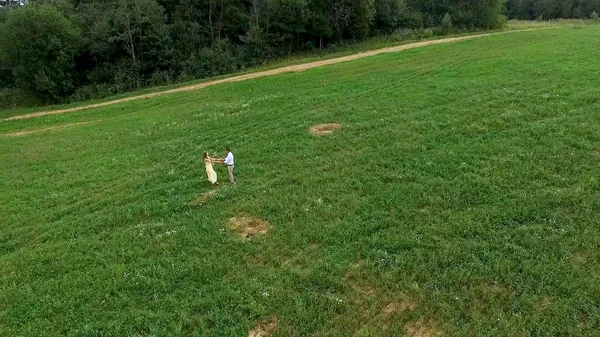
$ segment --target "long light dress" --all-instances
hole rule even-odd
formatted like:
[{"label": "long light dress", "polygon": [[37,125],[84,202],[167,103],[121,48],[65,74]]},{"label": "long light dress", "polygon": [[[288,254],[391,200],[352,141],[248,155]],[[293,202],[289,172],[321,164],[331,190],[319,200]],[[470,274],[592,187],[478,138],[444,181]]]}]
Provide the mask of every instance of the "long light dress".
[{"label": "long light dress", "polygon": [[210,159],[204,159],[207,176],[209,181],[213,184],[217,183],[217,174],[213,168],[212,164],[210,161]]}]

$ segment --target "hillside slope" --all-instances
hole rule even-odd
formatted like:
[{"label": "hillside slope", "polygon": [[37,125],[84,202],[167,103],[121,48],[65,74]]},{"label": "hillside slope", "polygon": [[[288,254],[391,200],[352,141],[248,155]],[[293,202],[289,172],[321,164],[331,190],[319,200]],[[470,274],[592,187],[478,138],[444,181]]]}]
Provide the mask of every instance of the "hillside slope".
[{"label": "hillside slope", "polygon": [[[598,41],[600,26],[587,26],[581,29],[543,30],[502,35],[390,53],[296,73],[283,74],[65,114],[0,122],[0,336],[243,336],[260,330],[270,336],[516,336],[520,335],[593,336],[600,327],[600,227],[600,138]],[[214,189],[205,179],[202,152],[222,156],[226,145],[236,154],[237,185],[227,185],[225,167],[216,166],[222,185]],[[308,128],[321,123],[338,123],[342,126],[329,135],[313,136]],[[241,239],[248,224],[261,233]]]}]

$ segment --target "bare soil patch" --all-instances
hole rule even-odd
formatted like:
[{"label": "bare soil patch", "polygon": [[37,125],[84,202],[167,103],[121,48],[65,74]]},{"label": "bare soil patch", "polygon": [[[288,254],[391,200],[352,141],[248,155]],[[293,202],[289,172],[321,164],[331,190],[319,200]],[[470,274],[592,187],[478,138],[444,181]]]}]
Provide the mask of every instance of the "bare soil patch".
[{"label": "bare soil patch", "polygon": [[341,124],[337,123],[329,123],[325,124],[321,124],[313,126],[309,129],[309,132],[314,135],[318,136],[331,134],[332,133],[341,127]]},{"label": "bare soil patch", "polygon": [[411,311],[417,306],[416,302],[407,297],[406,297],[401,300],[397,302],[392,302],[385,306],[382,310],[381,315],[386,319],[391,319],[394,315],[403,313]]},{"label": "bare soil patch", "polygon": [[38,117],[47,115],[60,114],[122,103],[135,100],[146,99],[174,93],[198,90],[211,86],[226,83],[238,82],[256,78],[275,75],[288,72],[299,72],[315,68],[354,60],[386,53],[397,52],[410,49],[432,45],[448,43],[495,35],[512,33],[560,27],[546,27],[544,28],[535,28],[503,32],[489,33],[425,41],[384,48],[359,53],[347,56],[329,59],[284,67],[270,70],[235,76],[227,78],[209,81],[188,86],[135,96],[104,102],[66,109],[45,111],[14,116],[0,120],[5,121]]},{"label": "bare soil patch", "polygon": [[361,293],[369,295],[373,295],[377,294],[378,291],[373,287],[369,285],[361,285],[363,286],[358,286],[357,288]]},{"label": "bare soil patch", "polygon": [[359,273],[362,268],[366,265],[366,261],[362,259],[361,259],[356,262],[350,265],[344,276],[348,280],[355,277],[356,276],[355,274]]},{"label": "bare soil patch", "polygon": [[35,133],[53,130],[59,130],[67,128],[73,126],[89,124],[90,123],[98,121],[96,120],[93,121],[79,122],[63,124],[63,125],[54,126],[35,130],[25,130],[18,132],[4,134],[2,135],[9,136],[22,136]]},{"label": "bare soil patch", "polygon": [[398,306],[396,303],[391,303],[389,304],[383,308],[382,313],[385,317],[390,317],[394,315],[397,312]]},{"label": "bare soil patch", "polygon": [[551,306],[553,301],[553,298],[547,295],[546,295],[539,299],[539,300],[536,304],[535,308],[537,312],[542,312]]},{"label": "bare soil patch", "polygon": [[264,321],[260,322],[252,329],[248,333],[247,337],[269,337],[275,330],[277,326],[277,319],[274,315]]},{"label": "bare soil patch", "polygon": [[406,332],[407,337],[428,337],[443,336],[442,332],[437,329],[434,321],[430,319],[424,319],[422,318],[417,321],[410,322],[405,326]]},{"label": "bare soil patch", "polygon": [[266,233],[271,226],[269,223],[263,220],[249,217],[233,217],[229,219],[230,225],[231,230],[239,237],[243,240],[246,240],[254,236]]}]

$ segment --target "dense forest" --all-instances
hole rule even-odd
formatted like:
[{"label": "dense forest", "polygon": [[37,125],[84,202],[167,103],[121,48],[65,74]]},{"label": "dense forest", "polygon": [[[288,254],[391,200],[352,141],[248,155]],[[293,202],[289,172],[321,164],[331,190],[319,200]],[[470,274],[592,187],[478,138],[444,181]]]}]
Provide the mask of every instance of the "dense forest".
[{"label": "dense forest", "polygon": [[600,13],[600,0],[510,0],[505,5],[504,0],[44,0],[30,1],[23,5],[11,5],[8,0],[0,10],[0,99],[3,106],[18,104],[21,97],[33,98],[36,104],[96,98],[145,86],[164,84],[230,73],[296,52],[318,50],[329,46],[350,43],[372,36],[394,34],[416,38],[464,30],[492,29],[502,27],[507,16],[525,19],[568,17],[589,17],[594,10]]},{"label": "dense forest", "polygon": [[510,19],[535,20],[570,19],[568,18],[581,19],[589,19],[598,20],[598,13],[600,13],[600,0],[507,0],[506,7],[506,14]]}]

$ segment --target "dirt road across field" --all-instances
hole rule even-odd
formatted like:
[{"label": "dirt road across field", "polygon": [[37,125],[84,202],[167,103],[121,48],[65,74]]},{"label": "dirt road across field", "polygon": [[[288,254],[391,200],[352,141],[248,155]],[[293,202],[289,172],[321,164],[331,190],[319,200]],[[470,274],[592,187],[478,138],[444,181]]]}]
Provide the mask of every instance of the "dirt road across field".
[{"label": "dirt road across field", "polygon": [[455,42],[494,35],[505,34],[559,27],[545,27],[543,28],[538,28],[472,35],[419,42],[367,51],[347,56],[317,61],[302,64],[287,66],[271,70],[257,72],[215,80],[163,91],[140,95],[99,103],[66,109],[45,111],[14,116],[0,120],[1,121],[6,121],[39,117],[50,115],[67,113],[111,105],[175,93],[199,90],[207,87],[225,83],[239,82],[256,78],[275,75],[290,72],[298,72],[319,67],[350,61],[386,53],[391,53],[425,46]]}]

